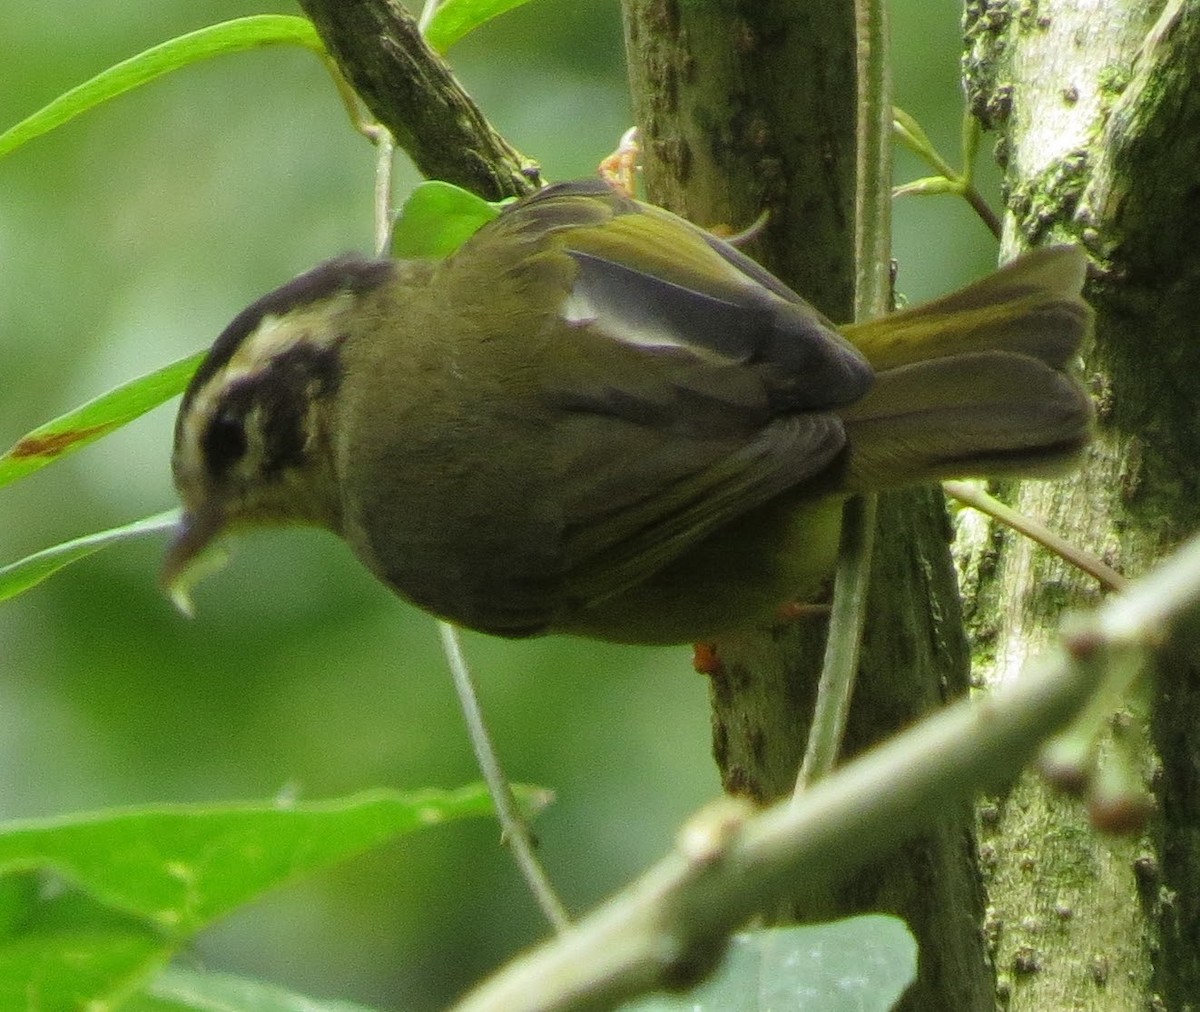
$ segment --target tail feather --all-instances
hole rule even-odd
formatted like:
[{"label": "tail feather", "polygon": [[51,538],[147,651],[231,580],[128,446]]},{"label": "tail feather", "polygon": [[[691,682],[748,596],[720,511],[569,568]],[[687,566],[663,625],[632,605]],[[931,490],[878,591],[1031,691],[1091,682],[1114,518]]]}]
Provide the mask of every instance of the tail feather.
[{"label": "tail feather", "polygon": [[980,282],[937,301],[843,331],[877,369],[875,385],[864,398],[839,413],[845,421],[848,447],[841,484],[850,491],[876,489],[952,477],[1049,474],[1069,464],[1090,439],[1093,417],[1090,400],[1071,368],[1091,322],[1091,311],[1080,295],[1085,257],[1076,247],[1057,247],[1034,252]]},{"label": "tail feather", "polygon": [[1055,368],[1062,368],[1076,353],[1091,324],[1092,311],[1080,294],[1086,270],[1086,256],[1079,246],[1055,246],[1032,251],[985,278],[944,297],[871,321],[841,328],[846,337],[862,352],[877,372],[925,360],[976,351],[1003,350],[1032,356]]}]

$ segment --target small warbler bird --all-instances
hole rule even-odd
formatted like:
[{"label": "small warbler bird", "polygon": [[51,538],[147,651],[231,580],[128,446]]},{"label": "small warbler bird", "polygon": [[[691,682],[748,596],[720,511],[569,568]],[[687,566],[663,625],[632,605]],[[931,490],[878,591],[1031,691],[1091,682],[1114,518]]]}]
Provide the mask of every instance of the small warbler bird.
[{"label": "small warbler bird", "polygon": [[633,643],[682,643],[770,622],[780,604],[817,596],[831,571],[838,544],[841,504],[849,494],[952,477],[1043,474],[1068,464],[1089,441],[1093,410],[1072,368],[1092,315],[1080,295],[1086,261],[1076,247],[1044,248],[947,297],[867,323],[837,328],[772,275],[718,237],[596,181],[552,186],[513,204],[442,262],[341,257],[323,264],[250,305],[221,334],[183,396],[175,431],[173,471],[185,511],[161,578],[181,607],[204,552],[219,535],[256,524],[309,524],[340,534],[368,569],[400,596],[461,626],[509,637],[555,632]]}]

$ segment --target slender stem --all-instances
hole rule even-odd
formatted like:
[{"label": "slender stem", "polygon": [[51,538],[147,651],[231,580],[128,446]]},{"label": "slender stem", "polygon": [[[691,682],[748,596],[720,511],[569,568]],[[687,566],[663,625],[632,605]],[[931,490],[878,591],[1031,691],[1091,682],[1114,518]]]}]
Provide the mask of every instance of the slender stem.
[{"label": "slender stem", "polygon": [[843,511],[841,541],[821,679],[819,683],[806,750],[793,795],[793,802],[799,804],[806,789],[834,768],[844,733],[857,670],[864,622],[876,520],[877,496],[865,495],[849,499]]},{"label": "slender stem", "polygon": [[343,74],[339,66],[332,57],[325,53],[320,58],[331,78],[339,98],[354,129],[375,142],[377,123],[365,108],[358,96]]},{"label": "slender stem", "polygon": [[[954,169],[934,146],[926,133],[917,121],[901,108],[893,107],[893,131],[896,139],[940,175],[933,180],[920,180],[894,188],[894,196],[935,192],[949,192],[963,196],[996,239],[1001,239],[1003,224],[974,184],[974,169],[980,130],[979,122],[967,111],[964,115],[961,137],[962,171]],[[930,189],[921,185],[939,179],[945,182],[946,186]]]},{"label": "slender stem", "polygon": [[1003,229],[1000,219],[983,196],[974,185],[970,184],[964,187],[963,196],[981,219],[985,225],[997,240],[1002,239]]},{"label": "slender stem", "polygon": [[[509,782],[503,772],[485,722],[471,675],[456,628],[446,622],[438,622],[442,645],[464,716],[471,744],[495,808],[503,839],[509,844],[518,867],[536,901],[551,924],[559,932],[569,925],[569,917],[535,854],[532,835],[519,810]],[[376,255],[385,256],[389,244],[392,220],[392,173],[394,162],[394,143],[390,133],[382,124],[363,123],[360,129],[377,145],[374,197],[374,223]]]},{"label": "slender stem", "polygon": [[423,37],[426,33],[429,25],[437,11],[440,4],[439,0],[425,0],[418,21],[418,28]]},{"label": "slender stem", "polygon": [[[891,307],[890,254],[891,148],[892,114],[888,60],[888,27],[884,0],[855,0],[858,110],[856,157],[855,318],[866,319],[886,313]],[[841,542],[822,671],[807,745],[792,800],[797,801],[806,788],[832,770],[841,744],[858,667],[865,618],[878,498],[873,493],[849,500],[843,510]]]},{"label": "slender stem", "polygon": [[1128,584],[1128,580],[1097,557],[1073,545],[1038,521],[1001,502],[982,489],[968,482],[947,481],[942,484],[945,492],[962,503],[990,516],[1041,545],[1082,571],[1092,576],[1110,590],[1123,590]]},{"label": "slender stem", "polygon": [[377,256],[385,256],[390,239],[392,219],[392,179],[394,164],[395,142],[392,134],[386,127],[374,119],[346,80],[337,64],[327,55],[323,59],[354,128],[374,144],[377,150],[374,195],[374,248]]},{"label": "slender stem", "polygon": [[375,249],[376,255],[382,257],[386,255],[390,243],[392,219],[392,180],[395,146],[391,133],[381,125],[376,125],[375,141],[377,150],[374,196],[374,217]]},{"label": "slender stem", "polygon": [[1002,238],[1002,224],[1000,218],[990,206],[974,184],[975,168],[982,128],[980,122],[968,109],[964,109],[961,137],[961,151],[963,195],[997,240]]},{"label": "slender stem", "polygon": [[855,259],[856,266],[855,318],[861,320],[879,316],[891,309],[890,259],[891,255],[892,108],[890,92],[889,29],[886,0],[855,0],[857,51],[857,107]]},{"label": "slender stem", "polygon": [[482,714],[474,684],[461,644],[457,628],[447,622],[438,622],[444,653],[450,668],[476,759],[494,803],[504,839],[511,849],[517,864],[541,909],[556,931],[562,932],[568,928],[570,920],[566,910],[556,894],[544,869],[535,855],[532,836],[518,809],[510,784],[503,771]]}]

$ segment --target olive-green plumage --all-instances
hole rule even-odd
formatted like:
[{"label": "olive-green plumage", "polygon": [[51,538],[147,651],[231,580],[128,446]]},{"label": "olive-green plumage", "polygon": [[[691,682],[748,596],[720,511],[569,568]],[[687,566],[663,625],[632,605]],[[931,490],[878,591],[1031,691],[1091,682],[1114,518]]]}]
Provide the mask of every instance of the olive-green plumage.
[{"label": "olive-green plumage", "polygon": [[770,620],[781,603],[818,594],[836,552],[841,502],[850,493],[956,476],[1041,473],[1070,461],[1089,438],[1092,409],[1071,367],[1091,317],[1080,294],[1085,260],[1073,247],[1040,250],[951,297],[840,331],[767,272],[725,243],[666,212],[628,199],[599,182],[553,186],[514,205],[440,264],[339,258],[304,275],[245,310],[218,340],[185,396],[177,423],[174,468],[186,515],[163,572],[168,586],[178,585],[207,544],[227,529],[258,523],[310,522],[339,532],[372,571],[404,598],[462,625],[510,637],[556,631],[626,642],[683,642]]}]

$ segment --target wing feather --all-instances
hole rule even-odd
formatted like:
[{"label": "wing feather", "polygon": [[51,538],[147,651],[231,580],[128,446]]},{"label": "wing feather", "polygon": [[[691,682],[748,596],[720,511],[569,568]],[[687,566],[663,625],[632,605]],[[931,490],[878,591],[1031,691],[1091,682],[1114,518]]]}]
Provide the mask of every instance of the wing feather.
[{"label": "wing feather", "polygon": [[[559,510],[562,609],[579,608],[613,595],[655,573],[720,526],[832,466],[845,446],[844,428],[832,409],[859,400],[873,382],[870,366],[819,313],[727,244],[665,211],[642,205],[599,183],[553,186],[517,204],[470,240],[472,262],[505,262],[504,290],[490,293],[536,358],[536,388],[528,393],[545,417],[552,477],[549,489]],[[474,299],[463,277],[456,304]]]}]

